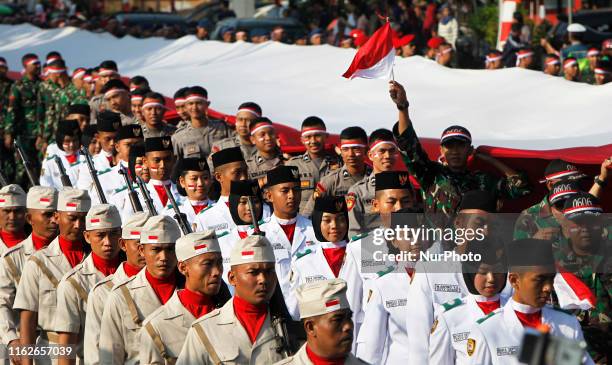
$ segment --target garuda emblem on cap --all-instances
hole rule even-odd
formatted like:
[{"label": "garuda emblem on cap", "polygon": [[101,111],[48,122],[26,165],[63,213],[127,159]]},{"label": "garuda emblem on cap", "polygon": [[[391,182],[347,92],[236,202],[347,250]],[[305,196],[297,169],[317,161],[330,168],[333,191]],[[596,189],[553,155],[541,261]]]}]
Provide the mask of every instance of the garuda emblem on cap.
[{"label": "garuda emblem on cap", "polygon": [[293,169],[291,170],[293,178],[297,179],[298,177],[299,179],[299,170],[295,169]]},{"label": "garuda emblem on cap", "polygon": [[170,144],[170,140],[168,139],[164,139],[163,141],[162,139],[162,143],[164,148],[168,148]]},{"label": "garuda emblem on cap", "polygon": [[113,122],[113,124],[112,124],[114,129],[117,130],[118,130],[121,125],[120,122]]},{"label": "garuda emblem on cap", "polygon": [[198,163],[198,164],[200,168],[200,169],[204,169],[206,164],[206,162],[202,160],[201,159]]},{"label": "garuda emblem on cap", "polygon": [[340,210],[341,212],[344,205],[342,201],[340,200],[335,202],[336,207],[336,211],[340,212]]},{"label": "garuda emblem on cap", "polygon": [[259,188],[255,185],[252,186],[252,191],[253,195],[257,195],[258,189]]},{"label": "garuda emblem on cap", "polygon": [[399,184],[403,186],[407,183],[409,179],[407,174],[401,174],[398,176],[399,180]]},{"label": "garuda emblem on cap", "polygon": [[141,129],[137,127],[133,128],[133,134],[137,137],[139,137],[141,132]]}]

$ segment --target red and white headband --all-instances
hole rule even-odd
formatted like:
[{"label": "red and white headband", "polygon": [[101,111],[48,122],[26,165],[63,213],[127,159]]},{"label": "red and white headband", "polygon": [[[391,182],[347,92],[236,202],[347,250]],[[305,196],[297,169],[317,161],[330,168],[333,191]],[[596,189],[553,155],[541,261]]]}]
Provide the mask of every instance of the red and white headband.
[{"label": "red and white headband", "polygon": [[174,100],[174,104],[177,106],[181,106],[185,104],[185,98],[177,98],[175,99]]},{"label": "red and white headband", "polygon": [[308,127],[310,128],[306,128],[302,129],[301,134],[302,137],[304,137],[315,134],[325,134],[328,132],[324,129],[319,128],[321,127]]},{"label": "red and white headband", "polygon": [[575,60],[566,60],[563,64],[563,68],[567,68],[573,66],[577,64],[577,61]]},{"label": "red and white headband", "polygon": [[57,56],[51,56],[46,59],[46,63],[49,64],[55,61],[60,60],[61,60],[61,57]]},{"label": "red and white headband", "polygon": [[114,70],[105,68],[100,68],[98,72],[98,76],[109,76],[117,74],[118,73]]},{"label": "red and white headband", "polygon": [[501,60],[502,58],[501,54],[496,56],[486,56],[486,63],[489,63]]},{"label": "red and white headband", "polygon": [[546,65],[553,66],[551,65],[556,65],[560,64],[560,61],[558,59],[554,58],[550,58],[546,61]]},{"label": "red and white headband", "polygon": [[66,72],[66,68],[57,67],[53,67],[49,66],[48,68],[47,66],[45,73],[48,74],[53,74]]},{"label": "red and white headband", "polygon": [[93,82],[93,77],[90,75],[85,75],[83,79],[84,81],[89,83]]},{"label": "red and white headband", "polygon": [[24,61],[24,65],[26,66],[37,63],[40,63],[39,59],[34,57],[30,58],[29,58],[25,60]]},{"label": "red and white headband", "polygon": [[207,102],[208,100],[207,98],[200,94],[189,94],[191,95],[187,95],[185,99],[185,102],[189,102],[196,101]]},{"label": "red and white headband", "polygon": [[590,205],[584,205],[586,206],[582,206],[574,207],[563,210],[563,214],[566,215],[585,211],[596,212],[603,212],[603,210],[601,207]]},{"label": "red and white headband", "polygon": [[127,90],[120,88],[113,88],[109,90],[104,94],[104,98],[109,98],[118,93],[123,92],[127,92]]},{"label": "red and white headband", "polygon": [[342,148],[361,147],[366,147],[366,144],[365,146],[364,141],[358,139],[354,139],[352,140],[341,140],[340,143],[340,147]]},{"label": "red and white headband", "polygon": [[259,118],[261,117],[261,115],[258,111],[253,108],[248,107],[245,107],[238,109],[237,113],[243,112],[247,112],[250,113]]},{"label": "red and white headband", "polygon": [[86,70],[82,69],[78,69],[73,73],[72,78],[72,79],[76,79],[80,78],[84,76],[86,72]]},{"label": "red and white headband", "polygon": [[134,102],[138,102],[143,100],[143,96],[139,95],[132,95],[131,97],[131,101]]},{"label": "red and white headband", "polygon": [[272,124],[265,122],[264,123],[260,123],[256,124],[250,133],[252,135],[254,135],[259,131],[263,129],[268,128],[274,129],[274,127]]},{"label": "red and white headband", "polygon": [[598,68],[600,67],[594,69],[594,71],[595,74],[605,75],[606,74],[611,74],[611,72],[602,68]]},{"label": "red and white headband", "polygon": [[382,145],[386,144],[391,146],[395,148],[396,149],[398,149],[398,146],[393,141],[381,140],[376,142],[368,149],[373,152],[376,149]]},{"label": "red and white headband", "polygon": [[587,57],[589,57],[598,56],[600,53],[600,51],[596,49],[592,49],[587,52]]},{"label": "red and white headband", "polygon": [[443,134],[441,138],[441,143],[445,141],[447,139],[454,137],[461,137],[471,142],[471,136],[468,135],[468,134],[461,132],[449,132],[444,134]]},{"label": "red and white headband", "polygon": [[528,57],[533,56],[534,53],[530,51],[526,52],[518,52],[517,55],[517,59],[522,59]]},{"label": "red and white headband", "polygon": [[444,54],[445,54],[449,53],[453,51],[452,47],[447,47],[449,48],[446,48],[439,53]]},{"label": "red and white headband", "polygon": [[142,109],[148,108],[159,107],[163,109],[166,109],[165,105],[162,104],[158,102],[154,101],[150,102],[147,102],[142,105]]},{"label": "red and white headband", "polygon": [[550,181],[548,180],[558,179],[569,176],[578,174],[581,173],[577,170],[563,170],[565,171],[561,171],[551,174],[547,175],[544,177],[544,181]]}]

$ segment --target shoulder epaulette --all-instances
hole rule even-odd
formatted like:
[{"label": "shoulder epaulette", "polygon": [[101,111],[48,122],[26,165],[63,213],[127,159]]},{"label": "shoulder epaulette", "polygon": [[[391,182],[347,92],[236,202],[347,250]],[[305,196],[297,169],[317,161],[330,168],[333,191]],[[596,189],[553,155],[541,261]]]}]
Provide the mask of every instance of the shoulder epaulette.
[{"label": "shoulder epaulette", "polygon": [[101,175],[106,173],[112,170],[110,169],[112,168],[108,168],[100,171],[98,171],[98,175]]},{"label": "shoulder epaulette", "polygon": [[310,249],[308,249],[300,253],[297,253],[296,255],[296,259],[299,259],[303,257],[312,253],[313,251]]},{"label": "shoulder epaulette", "polygon": [[215,203],[215,205],[211,205],[201,210],[198,214],[200,214],[210,209],[214,206],[216,205]]},{"label": "shoulder epaulette", "polygon": [[[258,221],[258,225],[260,226],[265,223],[267,223],[266,219],[260,219],[262,220]],[[253,229],[254,227],[254,225],[250,225],[249,228]]]},{"label": "shoulder epaulette", "polygon": [[127,185],[122,186],[124,187],[118,188],[114,190],[115,194],[119,193],[127,189]]},{"label": "shoulder epaulette", "polygon": [[448,311],[465,303],[459,298],[457,298],[453,300],[445,303],[443,305],[444,310],[447,311]]},{"label": "shoulder epaulette", "polygon": [[83,161],[78,160],[73,163],[70,163],[70,165],[71,167],[76,166],[82,163]]},{"label": "shoulder epaulette", "polygon": [[382,270],[381,270],[376,273],[379,278],[385,275],[394,271],[394,266],[388,266],[386,269]]},{"label": "shoulder epaulette", "polygon": [[105,284],[113,279],[113,274],[107,276],[103,279],[94,284],[94,285],[91,290],[93,291],[100,286]]},{"label": "shoulder epaulette", "polygon": [[483,323],[484,321],[493,316],[497,313],[499,313],[499,311],[493,311],[484,317],[477,320],[476,322],[479,324]]},{"label": "shoulder epaulette", "polygon": [[217,239],[218,238],[223,237],[229,234],[229,231],[225,231],[223,232],[222,232],[218,234],[216,234]]},{"label": "shoulder epaulette", "polygon": [[350,240],[351,242],[354,241],[365,238],[366,237],[370,234],[366,232],[367,233],[363,233],[353,236]]},{"label": "shoulder epaulette", "polygon": [[55,154],[53,155],[48,156],[44,159],[48,161],[49,161],[55,158],[56,155]]},{"label": "shoulder epaulette", "polygon": [[119,283],[115,286],[113,287],[113,291],[114,291],[123,286],[124,286],[135,279],[137,275],[135,275]]}]

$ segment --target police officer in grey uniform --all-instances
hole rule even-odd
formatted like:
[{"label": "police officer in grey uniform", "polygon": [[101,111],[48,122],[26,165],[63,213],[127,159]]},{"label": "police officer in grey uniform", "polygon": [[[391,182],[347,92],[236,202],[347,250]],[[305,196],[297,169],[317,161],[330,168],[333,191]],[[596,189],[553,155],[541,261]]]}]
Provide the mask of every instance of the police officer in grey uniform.
[{"label": "police officer in grey uniform", "polygon": [[174,103],[176,112],[181,120],[177,123],[176,127],[178,131],[186,127],[190,124],[190,118],[189,114],[186,109],[185,100],[186,94],[190,87],[182,87],[175,92],[174,97]]},{"label": "police officer in grey uniform", "polygon": [[157,137],[172,136],[177,129],[163,120],[164,114],[166,109],[164,96],[155,92],[150,92],[145,95],[142,106],[142,111],[144,122],[142,125],[143,134],[145,139]]},{"label": "police officer in grey uniform", "polygon": [[266,173],[276,167],[284,163],[284,159],[278,146],[277,135],[274,127],[272,123],[268,118],[262,117],[251,122],[249,128],[252,142],[256,146],[257,150],[253,156],[246,160],[250,179],[260,179],[265,180]]},{"label": "police officer in grey uniform", "polygon": [[176,156],[180,158],[195,158],[206,159],[211,154],[213,142],[232,136],[236,133],[223,121],[209,119],[207,115],[208,107],[210,103],[208,99],[208,94],[205,88],[198,86],[194,86],[187,90],[185,98],[185,107],[190,117],[190,124],[173,135],[172,140]]},{"label": "police officer in grey uniform", "polygon": [[365,153],[367,145],[367,135],[361,127],[348,127],[341,132],[340,137],[340,154],[343,161],[343,166],[336,170],[321,178],[321,181],[316,184],[314,192],[308,204],[308,209],[312,210],[316,198],[328,195],[335,196],[339,196],[346,195],[350,187],[357,183],[370,174],[371,170],[365,163]]},{"label": "police officer in grey uniform", "polygon": [[338,155],[325,152],[325,143],[328,135],[324,121],[315,116],[307,117],[302,123],[301,130],[301,139],[306,148],[306,152],[302,155],[294,157],[287,161],[286,165],[291,166],[298,166],[300,173],[300,186],[302,191],[302,195],[300,205],[300,214],[307,217],[311,215],[312,211],[312,206],[308,207],[308,203],[312,196],[316,185],[323,177],[338,169],[341,164]]},{"label": "police officer in grey uniform", "polygon": [[388,171],[392,171],[399,156],[399,149],[395,142],[392,132],[386,129],[378,129],[371,134],[369,141],[369,147],[368,156],[373,165],[373,173],[350,188],[346,198],[349,211],[349,236],[357,235],[361,233],[370,231],[380,225],[380,216],[372,211],[372,202],[374,198],[375,190],[375,182],[374,175],[380,172]]},{"label": "police officer in grey uniform", "polygon": [[262,117],[262,110],[260,106],[253,102],[245,102],[240,105],[236,114],[235,127],[236,135],[219,141],[215,141],[213,145],[213,153],[226,148],[235,147],[240,147],[246,160],[256,153],[256,146],[251,142],[249,126],[252,121]]},{"label": "police officer in grey uniform", "polygon": [[89,102],[89,105],[91,109],[90,120],[92,125],[96,124],[98,113],[106,109],[104,94],[99,91],[110,79],[119,79],[120,77],[116,63],[111,60],[105,60],[96,69],[97,72],[96,89],[97,94],[92,97]]},{"label": "police officer in grey uniform", "polygon": [[119,79],[112,79],[102,86],[101,91],[104,97],[104,101],[106,106],[106,109],[120,114],[122,126],[123,125],[137,124],[136,119],[132,113],[131,108],[131,102],[129,92],[129,88]]}]

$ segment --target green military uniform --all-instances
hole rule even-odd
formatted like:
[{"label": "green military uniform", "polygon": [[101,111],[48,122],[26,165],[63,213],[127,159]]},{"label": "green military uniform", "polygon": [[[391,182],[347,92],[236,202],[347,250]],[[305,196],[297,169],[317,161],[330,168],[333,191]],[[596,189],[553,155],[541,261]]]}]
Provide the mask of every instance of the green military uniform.
[{"label": "green military uniform", "polygon": [[[0,78],[0,136],[3,135],[4,121],[7,107],[8,107],[10,91],[13,82],[14,81],[4,76]],[[14,181],[15,175],[15,160],[9,150],[5,150],[3,141],[0,145],[0,169],[5,177],[8,181]]]},{"label": "green military uniform", "polygon": [[[449,217],[455,213],[461,199],[462,194],[471,190],[483,190],[491,192],[498,198],[508,198],[513,199],[526,195],[530,192],[526,177],[522,174],[509,177],[499,178],[484,172],[475,171],[453,172],[446,166],[438,162],[430,160],[420,143],[412,125],[410,125],[400,136],[396,125],[393,132],[404,155],[403,159],[409,171],[420,185],[424,203],[425,212],[429,214],[434,213]],[[436,222],[439,223],[446,224],[446,222]]]},{"label": "green military uniform", "polygon": [[41,84],[43,91],[46,111],[45,114],[45,121],[42,134],[43,139],[48,143],[54,141],[57,125],[59,121],[67,116],[69,106],[73,104],[87,104],[88,101],[83,90],[79,90],[70,82],[64,87],[47,80]]},{"label": "green military uniform", "polygon": [[612,339],[609,335],[612,325],[612,240],[602,240],[596,253],[591,255],[581,256],[574,252],[568,239],[562,236],[553,244],[555,260],[562,268],[574,274],[585,283],[596,297],[596,306],[588,311],[580,311],[577,315],[583,329],[591,353],[596,360],[607,352],[612,343]]},{"label": "green military uniform", "polygon": [[558,232],[553,236],[552,240],[557,240],[561,234],[561,228],[560,224],[553,214],[547,195],[543,199],[541,202],[528,208],[521,213],[515,224],[513,238],[515,240],[527,238],[532,238],[541,228],[558,228]]},{"label": "green military uniform", "polygon": [[[37,153],[35,144],[37,136],[41,136],[44,113],[44,106],[39,79],[29,79],[26,75],[23,78],[17,81],[11,86],[8,106],[6,112],[4,123],[4,132],[13,136],[13,138],[19,137],[25,153],[26,153],[30,163],[36,171],[32,171],[34,176],[38,176],[39,159]],[[22,163],[16,163],[15,181],[24,187],[28,185],[26,173]]]},{"label": "green military uniform", "polygon": [[595,84],[595,76],[593,70],[589,67],[582,71],[581,72],[580,78],[581,82],[593,85]]}]

